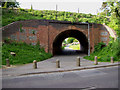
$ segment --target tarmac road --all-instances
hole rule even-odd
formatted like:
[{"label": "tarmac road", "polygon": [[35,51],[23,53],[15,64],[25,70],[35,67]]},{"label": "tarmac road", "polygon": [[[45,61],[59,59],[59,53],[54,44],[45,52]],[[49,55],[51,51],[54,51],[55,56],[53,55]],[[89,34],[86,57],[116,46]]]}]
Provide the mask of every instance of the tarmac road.
[{"label": "tarmac road", "polygon": [[120,73],[120,68],[118,69],[118,66],[113,66],[115,67],[108,67],[104,68],[92,69],[78,71],[64,72],[54,73],[44,74],[32,75],[22,76],[3,78],[3,88],[82,88],[88,90],[98,88],[118,88],[118,70],[119,70]]}]

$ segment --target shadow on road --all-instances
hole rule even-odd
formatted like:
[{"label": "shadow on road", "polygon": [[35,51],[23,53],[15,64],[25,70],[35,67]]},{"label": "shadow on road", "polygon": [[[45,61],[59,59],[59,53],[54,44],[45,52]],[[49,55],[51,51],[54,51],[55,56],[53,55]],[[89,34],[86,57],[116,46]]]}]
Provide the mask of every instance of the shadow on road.
[{"label": "shadow on road", "polygon": [[85,54],[83,51],[79,50],[74,50],[66,49],[61,51],[63,52],[59,55],[74,55]]}]

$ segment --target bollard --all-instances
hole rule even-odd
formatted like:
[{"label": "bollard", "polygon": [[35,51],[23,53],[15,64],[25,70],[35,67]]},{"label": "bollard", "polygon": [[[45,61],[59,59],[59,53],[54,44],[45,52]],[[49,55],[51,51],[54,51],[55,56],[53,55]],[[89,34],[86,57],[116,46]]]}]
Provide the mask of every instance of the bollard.
[{"label": "bollard", "polygon": [[60,68],[60,62],[57,58],[56,63],[56,68]]},{"label": "bollard", "polygon": [[37,61],[35,59],[33,62],[33,68],[36,69],[37,69]]},{"label": "bollard", "polygon": [[97,58],[97,56],[95,56],[94,63],[96,65],[98,65]]},{"label": "bollard", "polygon": [[80,64],[80,57],[77,57],[77,65],[79,68]]},{"label": "bollard", "polygon": [[9,59],[6,59],[6,66],[9,67],[10,67],[10,63]]},{"label": "bollard", "polygon": [[114,63],[114,59],[115,58],[111,57],[111,63]]}]

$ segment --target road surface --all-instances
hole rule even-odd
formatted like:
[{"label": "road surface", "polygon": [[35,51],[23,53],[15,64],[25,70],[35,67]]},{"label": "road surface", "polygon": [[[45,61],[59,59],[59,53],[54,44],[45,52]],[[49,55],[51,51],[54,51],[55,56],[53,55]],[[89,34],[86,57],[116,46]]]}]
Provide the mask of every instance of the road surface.
[{"label": "road surface", "polygon": [[23,76],[11,77],[7,78],[3,78],[3,88],[83,88],[89,90],[89,89],[102,88],[118,88],[118,67],[116,66],[112,67],[110,67],[95,69],[91,69],[78,71],[64,72],[55,73],[43,74],[31,75]]}]

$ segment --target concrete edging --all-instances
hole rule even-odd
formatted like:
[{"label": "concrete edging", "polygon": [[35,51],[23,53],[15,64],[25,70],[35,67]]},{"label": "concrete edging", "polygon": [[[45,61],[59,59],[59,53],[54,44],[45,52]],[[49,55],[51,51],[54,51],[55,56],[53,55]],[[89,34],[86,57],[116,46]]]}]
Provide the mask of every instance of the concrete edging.
[{"label": "concrete edging", "polygon": [[101,65],[89,66],[83,67],[79,67],[71,69],[63,69],[59,68],[61,69],[51,71],[39,72],[28,73],[17,75],[15,76],[20,76],[27,75],[40,74],[50,73],[63,72],[73,71],[82,70],[89,69],[100,68],[105,67],[118,66],[120,65],[120,63],[115,63],[113,64]]}]

